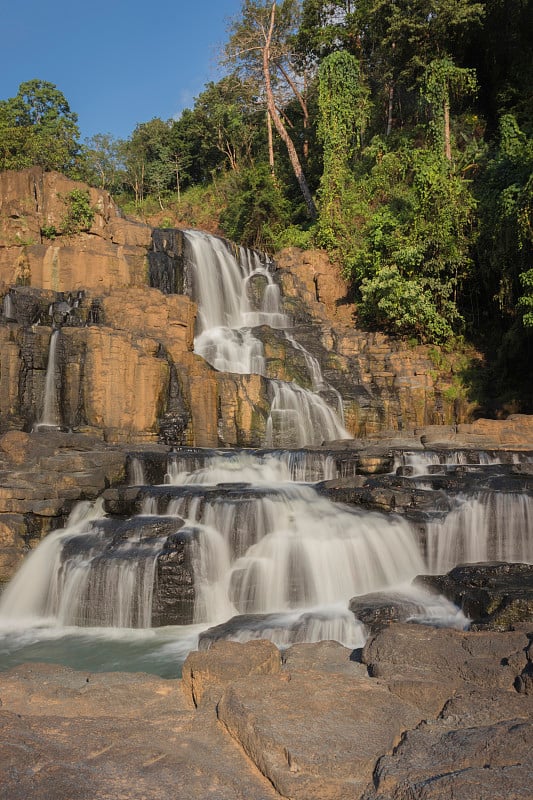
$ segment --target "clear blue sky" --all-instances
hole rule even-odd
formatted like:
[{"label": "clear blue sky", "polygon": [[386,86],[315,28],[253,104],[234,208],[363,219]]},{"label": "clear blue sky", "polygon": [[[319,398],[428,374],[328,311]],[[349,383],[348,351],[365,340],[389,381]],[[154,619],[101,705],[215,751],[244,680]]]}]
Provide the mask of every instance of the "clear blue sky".
[{"label": "clear blue sky", "polygon": [[53,83],[63,92],[72,110],[78,114],[82,140],[96,133],[109,133],[122,138],[129,136],[136,124],[157,117],[168,119],[179,114],[186,107],[192,107],[193,98],[201,92],[206,82],[218,79],[217,54],[225,41],[228,20],[239,13],[242,0],[158,0],[154,2],[99,0],[84,2],[77,0],[6,0],[2,8],[2,45],[0,49],[0,100],[15,96],[20,83],[36,78]]}]

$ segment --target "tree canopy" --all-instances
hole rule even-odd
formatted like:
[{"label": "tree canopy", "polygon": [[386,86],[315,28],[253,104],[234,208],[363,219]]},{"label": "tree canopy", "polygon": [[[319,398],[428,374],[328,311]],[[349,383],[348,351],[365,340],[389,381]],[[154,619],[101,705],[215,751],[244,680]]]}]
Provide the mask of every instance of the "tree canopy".
[{"label": "tree canopy", "polygon": [[46,169],[60,169],[111,191],[137,214],[150,209],[196,226],[211,216],[209,225],[241,242],[273,250],[285,244],[325,247],[342,268],[357,306],[358,324],[449,347],[463,335],[488,351],[508,387],[530,361],[533,338],[533,115],[532,4],[523,0],[261,0],[245,0],[229,25],[222,61],[224,77],[208,84],[178,119],[141,121],[125,142],[103,133],[80,145],[76,116],[56,86],[37,79],[20,85],[18,96],[0,102],[0,166],[5,169],[40,164]]},{"label": "tree canopy", "polygon": [[18,169],[37,164],[48,170],[54,169],[69,172],[75,164],[79,149],[79,130],[77,126],[77,115],[71,111],[68,103],[61,91],[53,83],[35,79],[21,84],[16,96],[0,102],[0,140],[1,144],[0,161],[2,169]]}]

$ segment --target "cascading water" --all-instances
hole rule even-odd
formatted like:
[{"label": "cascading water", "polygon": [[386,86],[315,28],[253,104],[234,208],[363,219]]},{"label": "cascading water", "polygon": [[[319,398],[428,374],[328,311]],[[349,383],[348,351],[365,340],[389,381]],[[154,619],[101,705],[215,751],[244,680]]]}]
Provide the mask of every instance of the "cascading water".
[{"label": "cascading water", "polygon": [[12,321],[16,320],[15,309],[10,291],[4,295],[2,308],[4,317],[6,321]]},{"label": "cascading water", "polygon": [[[263,344],[253,333],[252,328],[261,325],[284,330],[288,341],[304,354],[313,391],[308,390],[297,385],[276,380],[271,380],[271,408],[265,444],[272,447],[301,447],[305,445],[318,445],[325,441],[351,438],[344,426],[342,402],[339,394],[324,382],[318,361],[285,330],[290,327],[290,319],[281,312],[279,288],[274,282],[268,268],[257,253],[239,248],[237,255],[228,243],[204,233],[189,231],[185,233],[189,260],[193,269],[194,296],[198,303],[197,334],[195,340],[195,352],[202,356],[217,370],[238,373],[267,375]],[[335,396],[336,409],[331,408],[320,393],[325,391]]]},{"label": "cascading water", "polygon": [[[252,329],[263,324],[280,330],[293,349],[302,352],[313,391],[277,380],[269,380],[271,407],[265,443],[270,448],[301,448],[290,451],[208,453],[182,450],[169,455],[164,484],[154,487],[144,486],[151,470],[143,470],[140,459],[130,461],[130,486],[124,493],[135,498],[137,515],[124,520],[105,517],[102,504],[79,507],[63,530],[48,535],[28,559],[0,599],[0,665],[7,666],[21,660],[47,660],[100,669],[142,669],[174,676],[187,651],[197,644],[199,631],[223,623],[229,638],[268,637],[280,645],[331,638],[355,648],[363,643],[366,632],[348,609],[350,597],[376,591],[399,591],[423,610],[418,618],[462,626],[465,620],[451,604],[408,586],[414,576],[428,571],[413,527],[397,516],[353,510],[325,499],[310,485],[318,481],[355,475],[355,461],[335,454],[301,449],[349,436],[343,427],[341,398],[324,381],[318,361],[299,344],[290,331],[290,319],[281,311],[279,288],[260,256],[200,233],[188,232],[185,239],[199,311],[195,350],[218,370],[243,373],[267,373],[264,348]],[[427,524],[427,548],[431,571],[442,571],[465,559],[501,558],[533,561],[529,540],[532,520],[531,498],[508,494],[495,499],[484,495],[457,501],[457,508],[441,523]],[[395,463],[419,474],[462,462],[464,455],[408,454]],[[59,332],[52,333],[44,396],[55,397],[56,350]],[[181,594],[173,606],[166,594],[177,587],[163,583],[179,571]],[[41,425],[59,425],[50,403],[43,412]]]},{"label": "cascading water", "polygon": [[457,497],[457,507],[442,521],[434,521],[427,524],[427,558],[430,571],[435,574],[443,574],[457,564],[496,561],[533,563],[533,498],[525,494],[485,491],[468,497]]},{"label": "cascading water", "polygon": [[437,472],[451,466],[485,466],[498,465],[504,463],[511,463],[515,464],[531,462],[531,457],[528,453],[512,452],[500,452],[479,450],[471,451],[462,450],[446,451],[421,450],[419,451],[404,451],[395,457],[393,469],[395,470],[406,468],[412,476],[426,475],[430,472]]},{"label": "cascading water", "polygon": [[41,416],[35,427],[37,430],[41,428],[58,428],[61,424],[59,405],[56,384],[57,356],[57,348],[60,332],[58,329],[52,331],[50,339],[48,358],[44,387],[43,404]]},{"label": "cascading water", "polygon": [[[106,626],[114,647],[131,648],[133,631],[156,653],[149,656],[160,666],[144,667],[174,675],[168,665],[169,654],[183,654],[194,645],[199,631],[237,616],[229,637],[239,639],[267,636],[281,646],[297,641],[314,641],[332,637],[351,647],[361,646],[366,636],[363,627],[347,609],[351,596],[393,587],[409,593],[408,582],[426,569],[410,524],[397,517],[351,510],[320,497],[312,485],[291,480],[295,476],[332,472],[327,454],[299,454],[298,459],[281,452],[214,455],[202,461],[194,451],[188,464],[179,461],[179,454],[170,456],[166,474],[173,484],[142,488],[146,501],[143,513],[123,522],[104,518],[101,504],[81,509],[64,529],[48,536],[26,562],[0,601],[0,629],[8,628],[7,639],[0,636],[0,663],[3,659],[2,642],[6,642],[13,660],[13,652],[28,653],[13,634],[13,627],[32,625],[32,646],[55,630],[55,639],[84,636],[102,641],[102,626]],[[151,629],[158,559],[176,535],[185,542],[185,561],[190,562],[195,606],[190,621],[178,627]],[[441,619],[451,619],[455,613],[449,603],[437,603],[426,596],[427,618],[439,613]],[[124,668],[123,656],[117,656],[117,668]]]}]

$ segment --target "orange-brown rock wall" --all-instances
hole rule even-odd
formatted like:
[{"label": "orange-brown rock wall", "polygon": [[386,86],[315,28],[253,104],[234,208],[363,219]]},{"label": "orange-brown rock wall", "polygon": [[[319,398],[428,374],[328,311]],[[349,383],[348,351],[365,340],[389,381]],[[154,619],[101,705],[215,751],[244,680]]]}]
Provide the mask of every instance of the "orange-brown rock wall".
[{"label": "orange-brown rock wall", "polygon": [[[118,286],[143,285],[147,283],[146,253],[151,244],[151,229],[147,226],[124,219],[107,192],[86,186],[53,172],[49,173],[36,167],[18,172],[12,171],[0,172],[0,284],[11,285],[17,284],[67,292],[79,289],[105,291]],[[68,236],[64,231],[69,192],[81,188],[88,192],[94,217],[90,230]]]}]

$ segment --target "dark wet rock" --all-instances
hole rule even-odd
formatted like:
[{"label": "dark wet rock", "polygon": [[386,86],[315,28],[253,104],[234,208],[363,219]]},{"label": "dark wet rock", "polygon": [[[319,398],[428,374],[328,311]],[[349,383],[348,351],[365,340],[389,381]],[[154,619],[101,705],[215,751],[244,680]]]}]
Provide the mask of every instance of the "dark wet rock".
[{"label": "dark wet rock", "polygon": [[152,625],[156,627],[168,625],[177,625],[192,624],[194,617],[194,607],[196,595],[191,549],[191,542],[196,536],[195,529],[187,526],[183,526],[168,537],[163,548],[157,558],[152,607]]},{"label": "dark wet rock", "polygon": [[199,635],[198,651],[207,651],[216,642],[224,640],[230,640],[242,642],[264,638],[272,638],[275,631],[287,630],[282,628],[282,615],[272,614],[242,614],[233,617],[223,623],[209,628]]},{"label": "dark wet rock", "polygon": [[418,576],[415,583],[445,596],[461,608],[467,616],[471,618],[473,628],[484,628],[492,630],[507,630],[519,624],[533,623],[533,566],[526,564],[497,563],[458,565],[444,576]]},{"label": "dark wet rock", "polygon": [[334,502],[341,502],[362,507],[369,510],[403,513],[410,515],[418,515],[426,513],[447,513],[452,507],[449,499],[443,491],[417,488],[413,483],[394,486],[386,477],[380,478],[369,478],[358,474],[354,478],[337,479],[320,482],[317,486],[317,491]]},{"label": "dark wet rock", "polygon": [[424,606],[418,604],[410,597],[395,593],[382,593],[373,593],[361,596],[357,596],[351,599],[349,605],[350,610],[370,631],[374,631],[380,627],[395,622],[407,622],[414,616],[424,614]]},{"label": "dark wet rock", "polygon": [[[215,641],[230,640],[242,642],[264,638],[271,640],[281,647],[312,641],[316,638],[316,629],[317,623],[327,623],[332,621],[332,610],[323,611],[317,609],[312,611],[296,614],[295,612],[262,614],[258,613],[244,613],[233,617],[221,624],[211,627],[200,634],[198,646],[199,651],[207,651]],[[235,569],[233,576],[235,584],[239,586],[240,575],[239,571]],[[249,605],[253,605],[253,589]],[[235,604],[235,597],[230,597]]]},{"label": "dark wet rock", "polygon": [[190,267],[187,260],[184,256],[184,238],[182,230],[170,229],[155,229],[152,233],[152,247],[148,254],[150,286],[157,288],[165,294],[170,294],[174,293],[183,294],[191,284],[192,276],[189,271]]},{"label": "dark wet rock", "polygon": [[127,454],[126,461],[126,472],[129,484],[136,485],[134,461],[141,465],[146,485],[159,484],[163,484],[165,480],[165,475],[167,471],[168,453],[166,449],[160,451],[148,450],[150,451],[136,450],[131,451]]}]

